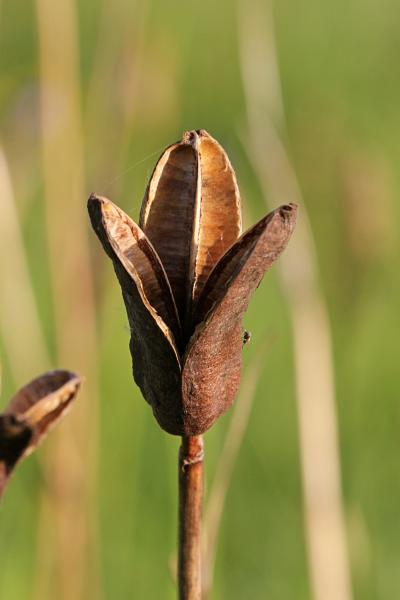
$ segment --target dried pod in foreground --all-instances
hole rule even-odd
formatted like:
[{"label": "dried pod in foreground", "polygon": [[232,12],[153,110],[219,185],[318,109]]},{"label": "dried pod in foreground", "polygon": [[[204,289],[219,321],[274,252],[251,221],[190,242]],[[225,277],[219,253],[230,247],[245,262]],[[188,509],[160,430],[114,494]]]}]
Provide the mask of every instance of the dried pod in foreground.
[{"label": "dried pod in foreground", "polygon": [[36,448],[43,438],[69,409],[76,396],[81,384],[81,378],[72,372],[61,370],[55,370],[44,374],[38,377],[19,390],[9,403],[4,412],[0,416],[0,497],[4,491],[9,478],[18,461],[27,456]]},{"label": "dried pod in foreground", "polygon": [[130,348],[133,360],[133,375],[161,427],[171,434],[192,436],[204,433],[232,403],[239,385],[243,342],[242,319],[251,296],[266,272],[284,249],[295,226],[297,207],[291,204],[277,208],[241,236],[241,213],[239,192],[234,171],[224,150],[206,131],[185,132],[181,141],[167,148],[160,158],[149,182],[142,206],[139,226],[119,208],[108,199],[92,195],[87,204],[93,227],[112,262],[121,287],[131,330]]}]

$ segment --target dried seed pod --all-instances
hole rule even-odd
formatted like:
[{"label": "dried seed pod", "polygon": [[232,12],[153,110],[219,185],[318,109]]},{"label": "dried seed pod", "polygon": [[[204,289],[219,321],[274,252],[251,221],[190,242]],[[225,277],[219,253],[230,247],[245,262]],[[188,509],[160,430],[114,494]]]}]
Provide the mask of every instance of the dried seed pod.
[{"label": "dried seed pod", "polygon": [[105,250],[112,260],[121,286],[131,329],[131,349],[134,377],[163,429],[175,435],[200,435],[232,404],[240,380],[241,352],[243,344],[242,319],[252,293],[258,285],[262,277],[286,246],[295,225],[296,205],[287,205],[273,211],[239,238],[241,227],[240,199],[235,174],[225,152],[213,138],[202,130],[186,132],[181,141],[167,148],[156,165],[144,198],[140,220],[141,229],[124,213],[109,200],[91,195],[88,206],[92,224]]},{"label": "dried seed pod", "polygon": [[188,318],[192,300],[198,297],[210,271],[228,248],[236,241],[241,231],[241,220],[240,197],[234,171],[224,150],[205,130],[186,132],[181,141],[167,148],[159,160],[148,185],[141,211],[140,224],[144,231],[155,248],[164,266],[174,294],[182,321]]},{"label": "dried seed pod", "polygon": [[15,466],[20,459],[29,455],[38,445],[44,437],[56,424],[59,420],[69,409],[76,396],[81,384],[81,378],[75,374],[68,371],[56,370],[44,374],[35,379],[19,390],[9,403],[5,410],[0,416],[0,496],[2,495],[8,480]]}]

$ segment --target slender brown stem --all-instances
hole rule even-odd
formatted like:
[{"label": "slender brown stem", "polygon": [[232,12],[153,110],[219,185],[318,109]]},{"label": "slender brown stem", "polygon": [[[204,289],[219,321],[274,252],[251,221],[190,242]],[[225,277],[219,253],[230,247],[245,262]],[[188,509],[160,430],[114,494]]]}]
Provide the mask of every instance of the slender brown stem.
[{"label": "slender brown stem", "polygon": [[178,581],[178,600],[201,600],[201,528],[203,485],[203,436],[183,437],[179,453],[179,536]]}]

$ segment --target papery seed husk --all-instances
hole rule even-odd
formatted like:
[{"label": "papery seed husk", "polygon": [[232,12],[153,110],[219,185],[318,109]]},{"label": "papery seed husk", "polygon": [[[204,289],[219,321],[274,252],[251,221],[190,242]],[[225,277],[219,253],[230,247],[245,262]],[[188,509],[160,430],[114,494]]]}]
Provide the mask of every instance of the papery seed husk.
[{"label": "papery seed husk", "polygon": [[81,378],[74,373],[62,370],[55,370],[43,374],[30,382],[18,391],[0,416],[0,497],[4,492],[9,479],[18,461],[27,456],[36,448],[46,435],[59,421],[67,412],[75,399],[81,383]]},{"label": "papery seed husk", "polygon": [[7,416],[13,416],[20,424],[29,428],[33,432],[32,437],[23,454],[29,454],[69,408],[75,398],[82,381],[80,377],[74,373],[63,370],[54,370],[46,373],[36,378],[19,390],[11,400],[3,414]]},{"label": "papery seed husk", "polygon": [[148,304],[155,317],[164,331],[166,336],[171,338],[171,343],[179,345],[181,340],[181,331],[179,319],[171,288],[164,269],[159,257],[145,234],[131,218],[112,202],[105,198],[93,196],[89,201],[89,212],[99,211],[100,225],[106,236],[108,245],[112,248],[112,253],[136,282],[144,299]]},{"label": "papery seed husk", "polygon": [[194,224],[196,209],[198,181],[198,164],[197,137],[195,133],[193,138],[188,138],[167,148],[159,160],[149,183],[142,206],[140,221],[140,225],[154,246],[166,271],[174,296],[182,324],[185,320],[188,291],[188,277]]},{"label": "papery seed husk", "polygon": [[185,435],[198,435],[205,432],[231,405],[239,388],[242,350],[242,319],[251,295],[259,284],[264,274],[272,265],[286,246],[294,227],[297,212],[295,205],[287,205],[279,208],[263,219],[244,234],[221,259],[211,274],[204,290],[204,297],[199,301],[198,312],[199,323],[189,343],[184,363],[182,376],[183,402],[185,417]]},{"label": "papery seed husk", "polygon": [[195,254],[192,296],[195,302],[202,290],[210,272],[224,253],[237,239],[241,232],[241,215],[240,196],[234,171],[226,153],[219,143],[205,131],[200,130],[198,148],[200,160],[200,201],[199,222],[195,232]]},{"label": "papery seed husk", "polygon": [[127,312],[131,334],[130,347],[132,358],[133,376],[145,399],[151,405],[154,414],[161,427],[169,433],[179,435],[183,429],[183,415],[181,391],[181,371],[179,353],[172,334],[164,321],[151,304],[145,293],[148,284],[140,279],[135,265],[128,261],[113,237],[114,231],[108,228],[104,215],[104,208],[110,201],[92,196],[89,200],[88,206],[92,224],[106,252],[112,260],[116,274],[120,284]]},{"label": "papery seed husk", "polygon": [[159,160],[151,178],[142,205],[140,225],[154,246],[165,268],[176,301],[182,324],[187,323],[191,316],[192,300],[198,297],[209,273],[220,257],[240,235],[241,223],[240,196],[234,171],[224,150],[205,130],[185,132],[182,141],[167,148]]}]

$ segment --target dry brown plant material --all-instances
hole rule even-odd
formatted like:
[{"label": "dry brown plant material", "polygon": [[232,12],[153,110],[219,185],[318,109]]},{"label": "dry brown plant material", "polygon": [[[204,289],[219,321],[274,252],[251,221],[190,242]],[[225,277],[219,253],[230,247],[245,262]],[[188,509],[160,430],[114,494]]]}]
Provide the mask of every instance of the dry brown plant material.
[{"label": "dry brown plant material", "polygon": [[14,469],[18,462],[33,452],[46,435],[66,413],[75,399],[81,383],[81,378],[75,374],[65,370],[55,370],[44,374],[35,379],[19,390],[9,403],[4,412],[0,416],[0,498],[3,493]]},{"label": "dry brown plant material", "polygon": [[239,385],[243,339],[242,319],[251,295],[264,275],[286,246],[295,225],[296,207],[291,204],[275,209],[240,237],[241,219],[239,195],[235,175],[226,154],[219,144],[204,131],[184,133],[182,141],[169,147],[160,158],[150,180],[142,206],[140,226],[108,199],[91,195],[88,204],[92,224],[105,250],[112,260],[121,286],[131,329],[131,348],[134,377],[161,427],[171,434],[191,436],[203,434],[232,404]]},{"label": "dry brown plant material", "polygon": [[[133,375],[161,427],[171,434],[183,436],[180,458],[180,516],[179,589],[181,598],[193,600],[200,598],[199,558],[200,554],[200,512],[193,507],[201,506],[202,452],[201,436],[231,405],[239,388],[243,342],[242,319],[252,294],[267,271],[285,248],[295,226],[297,207],[293,204],[284,205],[271,212],[242,235],[240,197],[234,170],[223,148],[204,130],[185,132],[181,141],[169,146],[160,157],[149,182],[142,205],[139,226],[110,200],[93,195],[89,198],[88,209],[93,227],[112,262],[121,287],[131,330],[130,348],[133,361]],[[194,560],[189,560],[183,546],[189,548]]]}]

